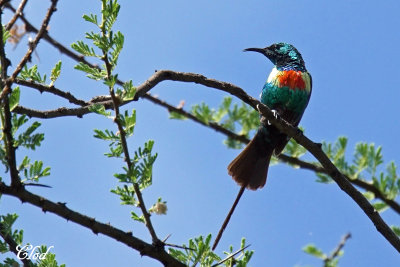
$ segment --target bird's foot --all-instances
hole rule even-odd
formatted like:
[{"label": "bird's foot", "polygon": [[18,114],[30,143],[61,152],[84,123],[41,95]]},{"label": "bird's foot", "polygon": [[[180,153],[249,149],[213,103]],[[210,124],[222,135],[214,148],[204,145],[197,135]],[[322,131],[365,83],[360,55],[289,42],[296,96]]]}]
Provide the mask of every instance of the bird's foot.
[{"label": "bird's foot", "polygon": [[[261,116],[260,122],[264,125],[266,125],[264,126],[272,125],[270,121],[266,118],[263,116]],[[272,109],[271,111],[272,111],[274,117],[277,119],[279,118],[279,114],[277,110]]]},{"label": "bird's foot", "polygon": [[[273,115],[275,118],[276,119],[280,118],[279,117],[279,114],[277,110],[272,109],[271,112],[272,110]],[[267,121],[267,124],[270,125],[271,125],[270,121]]]}]

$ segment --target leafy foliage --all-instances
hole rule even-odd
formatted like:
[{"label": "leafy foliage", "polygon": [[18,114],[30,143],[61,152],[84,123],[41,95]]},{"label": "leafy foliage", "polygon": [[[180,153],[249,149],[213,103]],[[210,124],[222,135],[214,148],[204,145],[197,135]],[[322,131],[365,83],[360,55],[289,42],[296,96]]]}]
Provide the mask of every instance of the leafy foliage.
[{"label": "leafy foliage", "polygon": [[9,103],[10,111],[12,111],[18,106],[20,98],[20,91],[19,87],[17,87],[13,89],[9,97]]},{"label": "leafy foliage", "polygon": [[[232,97],[225,97],[220,105],[217,109],[210,108],[207,104],[204,103],[193,105],[190,112],[193,115],[198,119],[206,124],[213,123],[217,123],[229,130],[245,137],[249,138],[251,131],[256,129],[259,125],[259,114],[255,110],[243,103],[239,106],[238,104],[232,104]],[[243,144],[240,142],[231,138],[227,138],[224,142],[229,148],[242,148]],[[171,119],[185,119],[185,117],[180,114],[171,111],[170,116]],[[238,126],[241,129],[237,130]]]},{"label": "leafy foliage", "polygon": [[234,257],[233,247],[231,246],[229,252],[225,252],[227,258],[223,260],[216,254],[211,250],[210,246],[211,238],[211,233],[206,237],[200,236],[194,239],[190,239],[188,246],[184,245],[182,246],[187,249],[183,251],[171,248],[170,247],[168,251],[172,256],[188,266],[197,266],[198,263],[200,267],[218,266],[222,266],[222,264],[227,267],[235,266],[240,267],[246,267],[253,254],[253,251],[249,251],[245,249],[245,241],[244,237],[241,242],[241,249],[245,250],[241,252],[240,251],[239,256]]},{"label": "leafy foliage", "polygon": [[[41,124],[37,121],[33,122],[30,126],[22,127],[29,121],[28,116],[24,115],[12,114],[12,127],[11,132],[14,137],[14,148],[23,147],[27,149],[34,150],[39,146],[44,139],[44,133],[34,133],[38,128]],[[31,165],[30,159],[26,156],[22,161],[18,168],[19,171],[23,173],[26,179],[22,181],[26,181],[29,180],[34,182],[38,182],[39,178],[50,175],[50,167],[43,168],[43,161],[35,161]],[[5,137],[3,134],[0,139],[4,142],[0,146],[0,159],[1,163],[5,166],[6,171],[8,171],[7,151],[5,144]],[[4,118],[1,114],[2,123],[2,127],[4,127]]]},{"label": "leafy foliage", "polygon": [[47,77],[45,73],[43,76],[38,72],[38,68],[36,64],[29,68],[25,65],[23,69],[21,71],[19,75],[20,78],[24,80],[32,81],[36,82],[40,84],[46,84],[46,79]]},{"label": "leafy foliage", "polygon": [[58,265],[58,263],[56,260],[56,255],[50,252],[47,252],[48,249],[47,246],[41,246],[38,252],[41,254],[46,253],[47,251],[46,257],[43,259],[38,259],[36,265],[38,267],[65,267],[66,265],[64,264]]},{"label": "leafy foliage", "polygon": [[[138,201],[135,196],[134,184],[137,184],[141,190],[145,189],[152,184],[152,171],[153,165],[157,157],[157,154],[152,155],[152,149],[155,142],[151,140],[146,142],[143,150],[140,146],[136,152],[135,150],[134,156],[132,162],[132,168],[123,167],[124,172],[115,174],[114,175],[123,186],[118,186],[114,189],[111,190],[111,192],[119,196],[121,200],[121,204],[126,205],[138,206]],[[144,217],[138,215],[132,211],[131,214],[133,219],[137,221],[144,222]]]},{"label": "leafy foliage", "polygon": [[26,179],[22,180],[23,183],[27,181],[38,182],[40,178],[51,175],[50,174],[50,167],[47,167],[43,168],[43,162],[41,161],[35,161],[31,163],[29,158],[26,155],[25,157],[20,165],[19,164],[18,170],[21,174],[22,171],[25,178]]},{"label": "leafy foliage", "polygon": [[[17,220],[18,216],[17,214],[8,214],[6,215],[0,215],[0,226],[1,226],[0,230],[3,235],[8,235],[18,244],[22,243],[23,239],[23,230],[12,230],[12,227],[16,220]],[[8,252],[9,250],[8,244],[4,242],[0,241],[0,252],[3,253]]]},{"label": "leafy foliage", "polygon": [[22,146],[28,149],[34,150],[41,145],[41,143],[44,139],[44,133],[34,133],[41,125],[41,123],[36,121],[34,122],[24,130],[20,133],[18,133],[20,128],[29,121],[28,116],[24,115],[13,114],[12,119],[12,134],[16,136],[14,146],[17,147]]},{"label": "leafy foliage", "polygon": [[[17,214],[9,214],[5,215],[0,215],[0,230],[1,234],[5,236],[9,236],[17,245],[23,244],[23,230],[12,230],[12,227],[16,220],[17,220],[18,216]],[[31,267],[65,267],[65,264],[59,265],[58,264],[55,258],[55,254],[54,254],[49,251],[44,259],[31,259],[32,263]],[[19,262],[12,258],[5,258],[3,262],[4,263],[0,263],[0,267],[19,266]],[[0,253],[3,254],[10,253],[11,251],[9,246],[7,243],[0,240]],[[46,246],[41,246],[35,253],[43,254],[48,250]],[[33,261],[36,260],[36,262]]]},{"label": "leafy foliage", "polygon": [[11,36],[10,32],[6,30],[4,26],[2,26],[3,30],[2,29],[3,37],[3,45],[5,45],[7,40],[8,40],[9,36],[10,38]]},{"label": "leafy foliage", "polygon": [[[340,137],[334,144],[323,142],[323,149],[324,151],[343,174],[347,175],[352,180],[361,180],[370,183],[381,192],[383,196],[390,200],[394,200],[398,196],[400,189],[400,180],[397,171],[397,167],[393,161],[389,162],[386,167],[386,171],[379,171],[379,168],[383,163],[382,147],[376,147],[374,143],[370,144],[363,142],[356,144],[354,156],[351,164],[345,158],[346,147],[348,141],[346,137]],[[364,194],[370,201],[374,201],[372,204],[377,211],[381,212],[387,209],[388,205],[381,201],[375,201],[375,193],[366,191]],[[326,174],[318,173],[318,182],[327,183],[332,182],[332,179]]]},{"label": "leafy foliage", "polygon": [[51,80],[50,86],[52,86],[59,77],[61,73],[61,69],[62,63],[61,61],[58,61],[53,69],[52,69],[50,78]]},{"label": "leafy foliage", "polygon": [[319,259],[323,260],[323,266],[326,267],[338,267],[338,263],[340,258],[342,257],[344,253],[343,250],[337,251],[334,250],[329,256],[326,254],[322,252],[322,250],[317,247],[313,244],[309,244],[302,248],[304,252],[310,255]]},{"label": "leafy foliage", "polygon": [[[152,150],[154,144],[153,140],[146,141],[143,148],[139,147],[134,153],[132,159],[126,147],[126,139],[134,134],[134,130],[136,123],[136,109],[130,113],[126,111],[120,114],[118,105],[123,101],[129,101],[133,99],[137,90],[133,85],[132,81],[125,82],[121,88],[114,88],[117,82],[117,74],[112,74],[115,68],[124,43],[124,36],[120,31],[115,32],[111,29],[117,18],[120,8],[119,4],[114,0],[102,0],[102,12],[100,23],[97,16],[92,14],[82,16],[85,20],[95,25],[99,32],[93,32],[86,33],[86,39],[91,41],[93,46],[81,41],[72,44],[73,49],[85,56],[99,58],[104,64],[100,67],[93,67],[81,62],[75,68],[86,73],[89,78],[102,81],[108,87],[116,108],[114,112],[115,116],[110,112],[106,110],[104,106],[100,104],[94,104],[89,107],[90,111],[112,119],[117,124],[119,131],[115,133],[110,129],[103,130],[95,129],[95,138],[101,139],[109,142],[109,152],[105,153],[106,157],[124,158],[126,162],[129,157],[132,162],[127,162],[127,166],[123,167],[123,172],[114,174],[114,175],[122,185],[110,190],[119,196],[123,205],[139,206],[139,202],[136,198],[136,185],[141,191],[152,184],[152,171],[153,165],[157,157],[157,153],[153,154]],[[145,222],[143,215],[138,215],[132,210],[131,215],[134,220],[141,222]]]}]

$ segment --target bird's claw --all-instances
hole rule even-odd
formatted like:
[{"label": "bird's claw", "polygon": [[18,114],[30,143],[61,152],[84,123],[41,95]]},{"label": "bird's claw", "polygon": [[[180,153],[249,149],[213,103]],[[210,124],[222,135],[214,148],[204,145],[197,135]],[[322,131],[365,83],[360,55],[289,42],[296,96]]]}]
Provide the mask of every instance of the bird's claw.
[{"label": "bird's claw", "polygon": [[[275,118],[276,119],[280,118],[279,117],[279,114],[277,110],[272,109],[271,112],[272,110],[273,115]],[[270,121],[267,121],[267,124],[270,125],[271,125]]]},{"label": "bird's claw", "polygon": [[[263,125],[267,126],[265,125],[272,125],[270,121],[266,118],[263,116],[262,115],[260,121]],[[277,119],[279,118],[279,114],[277,110],[272,109],[271,111],[272,111],[274,117]]]}]

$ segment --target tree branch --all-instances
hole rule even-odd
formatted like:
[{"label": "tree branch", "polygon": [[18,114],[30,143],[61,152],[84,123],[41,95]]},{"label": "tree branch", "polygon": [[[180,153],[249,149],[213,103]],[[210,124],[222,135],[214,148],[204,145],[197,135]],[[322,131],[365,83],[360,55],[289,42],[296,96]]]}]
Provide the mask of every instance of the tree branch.
[{"label": "tree branch", "polygon": [[322,151],[321,146],[308,139],[297,127],[294,127],[282,119],[280,118],[275,118],[273,112],[265,105],[258,101],[252,101],[250,98],[250,102],[257,105],[257,108],[262,115],[271,123],[282,132],[294,139],[311,153],[321,164],[326,170],[332,178],[344,192],[350,196],[371,220],[374,224],[376,228],[399,253],[400,251],[400,239],[386,223],[365,197],[356,189],[352,185],[330,160],[326,154]]},{"label": "tree branch", "polygon": [[[0,113],[3,134],[5,138],[4,137],[4,142],[6,153],[6,158],[10,171],[11,181],[11,185],[17,187],[21,187],[21,181],[20,181],[16,163],[16,154],[15,150],[13,137],[12,132],[11,113],[9,105],[9,99],[7,94],[5,93],[5,97],[2,101],[0,97],[0,100],[3,108]],[[9,65],[9,61],[6,57],[4,49],[3,31],[2,20],[2,12],[0,12],[0,50],[1,72],[1,80],[0,85],[2,90],[1,93],[2,94],[7,91],[7,70]]]},{"label": "tree branch", "polygon": [[[8,32],[11,29],[15,22],[18,18],[20,15],[21,17],[23,13],[22,13],[25,6],[27,2],[27,0],[22,0],[19,5],[17,10],[15,11],[13,16],[6,26],[5,28]],[[9,3],[6,5],[10,5]]]},{"label": "tree branch", "polygon": [[343,191],[351,197],[371,220],[377,229],[392,245],[396,250],[400,252],[400,240],[388,225],[384,221],[378,213],[364,196],[356,189],[352,185],[340,171],[339,171],[322,150],[320,146],[309,139],[296,127],[294,127],[280,118],[275,118],[271,110],[266,106],[256,99],[250,96],[241,88],[229,83],[223,82],[208,78],[202,75],[191,73],[176,72],[167,70],[163,70],[155,73],[145,82],[137,88],[136,99],[143,96],[156,85],[162,81],[169,80],[187,82],[192,82],[214,88],[231,94],[237,97],[257,110],[276,127],[282,132],[296,140],[301,145],[307,149],[321,164],[327,172]]},{"label": "tree branch", "polygon": [[[400,252],[400,240],[386,224],[368,201],[364,198],[362,194],[355,189],[342,173],[341,174],[325,154],[319,146],[306,137],[296,128],[281,119],[276,119],[268,108],[257,100],[249,96],[240,88],[232,84],[211,79],[209,79],[202,75],[191,73],[174,72],[165,70],[157,72],[138,88],[136,98],[142,97],[148,98],[146,93],[161,81],[168,80],[187,82],[193,82],[227,92],[237,97],[255,109],[259,108],[261,113],[277,127],[281,131],[294,139],[314,155],[319,161],[327,172],[338,185],[344,191],[359,205],[375,225],[378,231]],[[75,115],[79,117],[89,113],[88,106],[76,109],[70,109],[62,108],[50,111],[37,111],[29,110],[20,106],[15,109],[16,112],[26,112],[47,118],[54,117]],[[59,44],[46,33],[42,36],[62,52],[79,61],[83,62],[87,61],[83,57],[78,56]],[[34,28],[22,15],[21,18],[27,25],[27,30],[33,30]],[[107,101],[104,104],[110,108],[111,103]],[[6,7],[11,7],[8,3]]]},{"label": "tree branch", "polygon": [[[119,135],[121,142],[122,149],[125,156],[125,161],[127,165],[129,171],[133,170],[134,165],[131,160],[128,148],[126,137],[126,133],[124,128],[120,119],[119,100],[115,94],[114,86],[109,86],[109,90],[115,114],[114,121],[117,125],[119,131]],[[144,217],[145,224],[149,231],[152,238],[153,244],[157,245],[164,246],[162,242],[158,238],[155,231],[150,219],[150,215],[146,208],[138,183],[134,181],[133,186],[136,195],[138,199],[138,203]],[[107,80],[111,80],[112,71],[112,67],[109,61],[108,55],[108,51],[103,50],[103,58],[105,65],[107,73]],[[108,37],[103,27],[102,32],[104,38]],[[103,21],[105,20],[103,17]]]},{"label": "tree branch", "polygon": [[56,10],[56,7],[58,0],[51,0],[51,5],[42,23],[41,27],[33,41],[29,43],[29,47],[27,52],[23,58],[21,60],[16,68],[12,74],[6,81],[5,86],[2,91],[0,95],[0,100],[4,98],[10,93],[12,84],[13,84],[15,79],[30,58],[38,43],[47,29],[48,25],[49,22],[52,15]]},{"label": "tree branch", "polygon": [[332,265],[328,264],[337,257],[342,249],[349,238],[351,238],[351,233],[348,233],[344,236],[343,236],[340,242],[336,248],[329,257],[327,257],[324,261],[324,267],[328,267]]},{"label": "tree branch", "polygon": [[[53,38],[46,32],[43,35],[43,39],[45,40],[58,49],[60,53],[62,53],[75,60],[79,62],[81,62],[85,63],[89,65],[93,65],[87,61],[84,57],[73,52],[69,49],[61,44]],[[23,21],[26,27],[26,31],[30,32],[37,33],[40,31],[28,21],[22,13],[19,18]],[[6,3],[5,6],[7,8],[14,12],[16,12],[16,10],[10,3]]]},{"label": "tree branch", "polygon": [[53,86],[49,86],[37,83],[32,81],[27,81],[19,78],[15,78],[15,83],[21,85],[32,88],[37,90],[41,93],[46,92],[59,96],[66,99],[67,100],[71,103],[81,106],[87,106],[91,104],[83,100],[77,98],[69,92],[64,91]]},{"label": "tree branch", "polygon": [[[1,222],[0,225],[0,235],[3,239],[8,245],[11,252],[13,252],[18,258],[18,252],[17,247],[18,245],[9,233],[5,232],[5,228],[6,228]],[[25,258],[20,260],[23,262],[24,266],[33,266],[32,262],[28,259]]]},{"label": "tree branch", "polygon": [[164,266],[179,266],[181,267],[186,266],[171,256],[160,247],[149,244],[133,236],[132,237],[132,232],[126,232],[112,226],[95,220],[95,219],[79,213],[66,207],[65,203],[55,203],[47,199],[29,192],[23,186],[18,189],[8,186],[1,182],[0,183],[0,192],[3,194],[13,196],[19,199],[23,202],[29,203],[42,209],[43,213],[48,211],[57,215],[69,221],[71,221],[84,227],[92,230],[96,234],[101,233],[122,243],[138,251],[143,256],[147,256],[157,260],[164,264]]},{"label": "tree branch", "polygon": [[[148,93],[142,93],[145,91],[147,92],[161,82],[165,80],[175,80],[191,82],[195,82],[203,85],[212,84],[212,88],[227,88],[231,87],[235,90],[243,90],[238,87],[231,84],[207,78],[201,75],[190,73],[176,72],[168,70],[169,71],[158,71],[146,81],[137,87],[138,92],[141,92],[141,97],[167,109],[170,113],[172,111],[182,115],[204,126],[214,129],[214,130],[242,143],[246,144],[250,141],[245,136],[239,135],[223,127],[217,123],[211,122],[207,124],[197,118],[193,115],[185,111],[181,108],[177,108],[164,101],[157,98]],[[58,88],[59,93],[49,87],[37,85],[30,83],[32,87],[37,86],[37,90],[53,93],[62,96],[72,103],[84,106],[79,108],[69,108],[63,107],[55,110],[41,111],[31,109],[21,106],[16,107],[13,111],[19,114],[25,114],[31,117],[36,117],[44,119],[66,116],[76,116],[80,117],[91,112],[88,107],[94,103],[98,103],[104,105],[106,109],[113,109],[112,101],[110,96],[98,96],[87,102],[75,98],[68,92],[64,92]],[[347,176],[344,176],[353,184],[373,193],[376,198],[380,199],[390,206],[395,211],[400,215],[400,205],[395,201],[386,197],[381,191],[372,184],[360,179],[351,179]],[[303,169],[307,169],[319,173],[324,173],[329,175],[329,172],[324,168],[318,165],[300,160],[300,159],[281,154],[277,158],[286,163],[293,164],[298,166]],[[27,82],[22,82],[18,79],[15,81],[20,84],[30,86],[27,84],[22,84]],[[130,103],[130,101],[121,103],[121,106]],[[170,75],[174,73],[179,75]]]}]

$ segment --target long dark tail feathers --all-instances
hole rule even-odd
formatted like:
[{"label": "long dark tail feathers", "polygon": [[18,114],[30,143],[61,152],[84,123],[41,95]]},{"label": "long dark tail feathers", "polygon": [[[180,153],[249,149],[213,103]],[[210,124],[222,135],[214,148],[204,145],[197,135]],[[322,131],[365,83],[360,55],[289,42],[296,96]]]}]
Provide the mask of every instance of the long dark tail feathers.
[{"label": "long dark tail feathers", "polygon": [[228,166],[228,172],[232,177],[241,187],[233,205],[230,210],[222,226],[219,231],[215,241],[211,250],[215,250],[216,247],[224,231],[227,226],[232,215],[243,193],[246,188],[253,190],[255,190],[264,186],[266,182],[269,164],[272,153],[274,149],[267,141],[265,129],[260,128],[254,137],[244,149]]},{"label": "long dark tail feathers", "polygon": [[248,189],[255,190],[264,186],[266,182],[269,164],[270,160],[273,150],[273,148],[269,146],[265,139],[264,134],[260,129],[254,137],[244,149],[228,166],[228,174],[241,186],[246,186]]},{"label": "long dark tail feathers", "polygon": [[214,251],[218,244],[221,238],[224,231],[227,226],[234,211],[243,193],[246,188],[245,186],[242,186],[238,193],[238,194],[232,206],[219,231],[212,247],[213,252]]}]

